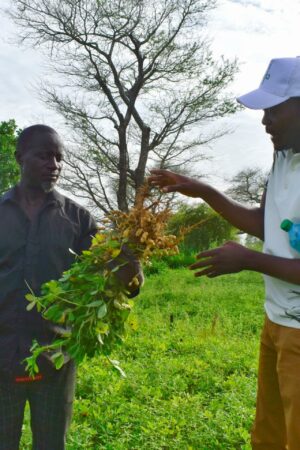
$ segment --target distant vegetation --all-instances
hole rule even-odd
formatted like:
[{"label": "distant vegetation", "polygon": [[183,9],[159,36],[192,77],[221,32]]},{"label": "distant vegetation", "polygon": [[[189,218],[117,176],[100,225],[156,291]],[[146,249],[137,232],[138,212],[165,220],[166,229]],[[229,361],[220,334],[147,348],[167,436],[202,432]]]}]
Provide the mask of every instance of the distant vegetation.
[{"label": "distant vegetation", "polygon": [[219,215],[218,215],[208,206],[204,203],[200,203],[199,205],[193,206],[182,204],[176,213],[172,217],[169,223],[169,232],[178,235],[182,229],[190,230],[185,236],[181,246],[181,251],[188,253],[198,252],[220,244],[225,241],[235,238],[236,229]]},{"label": "distant vegetation", "polygon": [[17,182],[19,178],[19,167],[15,159],[14,155],[16,148],[16,143],[17,137],[20,131],[17,126],[16,122],[13,120],[9,120],[0,122],[0,196],[5,192]]}]

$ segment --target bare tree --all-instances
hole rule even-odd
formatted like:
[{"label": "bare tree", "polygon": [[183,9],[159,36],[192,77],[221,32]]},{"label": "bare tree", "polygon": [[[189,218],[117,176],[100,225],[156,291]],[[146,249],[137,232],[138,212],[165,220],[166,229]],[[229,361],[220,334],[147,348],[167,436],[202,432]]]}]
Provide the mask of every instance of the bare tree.
[{"label": "bare tree", "polygon": [[261,168],[257,167],[250,167],[242,170],[237,173],[234,177],[229,180],[231,187],[227,189],[226,194],[230,196],[234,199],[243,203],[254,204],[259,204],[261,200],[262,195],[266,185],[268,175]]},{"label": "bare tree", "polygon": [[192,166],[205,157],[199,147],[210,142],[225,132],[219,131],[207,135],[203,130],[208,121],[236,112],[235,103],[224,90],[232,80],[237,68],[236,61],[229,61],[224,58],[217,62],[213,58],[208,40],[200,34],[206,23],[207,12],[216,5],[212,0],[14,0],[11,16],[19,26],[21,42],[43,48],[51,55],[52,61],[51,67],[59,77],[56,84],[50,85],[48,81],[41,87],[43,100],[62,115],[65,121],[75,133],[76,145],[67,158],[68,170],[65,175],[64,187],[76,194],[86,198],[104,212],[116,207],[126,210],[135,197],[135,192],[143,182],[147,165],[165,167]]}]

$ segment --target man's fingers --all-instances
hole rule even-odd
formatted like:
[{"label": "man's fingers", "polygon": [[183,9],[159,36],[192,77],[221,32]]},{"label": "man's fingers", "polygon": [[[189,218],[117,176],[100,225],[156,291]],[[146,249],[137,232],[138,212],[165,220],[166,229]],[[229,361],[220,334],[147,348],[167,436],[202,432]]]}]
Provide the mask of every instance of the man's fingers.
[{"label": "man's fingers", "polygon": [[207,257],[206,259],[202,259],[201,261],[198,261],[189,266],[190,269],[193,270],[197,269],[198,268],[211,266],[215,264],[215,258],[211,257]]},{"label": "man's fingers", "polygon": [[152,174],[157,175],[164,175],[168,173],[169,173],[169,171],[165,169],[151,169],[150,172],[152,176]]},{"label": "man's fingers", "polygon": [[195,277],[199,277],[203,276],[212,277],[216,276],[215,273],[216,273],[214,269],[212,267],[208,267],[200,271],[195,272],[194,275]]},{"label": "man's fingers", "polygon": [[[212,251],[208,251],[200,253],[197,257],[205,258],[189,266],[189,269],[197,271],[194,274],[195,277],[208,276],[206,277],[213,278],[219,276],[221,273],[217,270],[217,266],[216,265],[217,261],[213,254],[215,254],[214,250],[210,250]],[[203,270],[198,270],[198,269],[202,269]]]},{"label": "man's fingers", "polygon": [[217,249],[212,249],[214,250],[210,250],[204,251],[196,255],[196,259],[200,259],[208,257],[212,257],[216,255]]},{"label": "man's fingers", "polygon": [[174,184],[170,185],[167,185],[162,188],[162,191],[166,193],[176,192],[181,190],[182,189],[182,185],[180,184]]},{"label": "man's fingers", "polygon": [[212,278],[222,275],[222,273],[219,273],[215,271],[212,271],[211,273],[207,275],[209,277],[207,278]]},{"label": "man's fingers", "polygon": [[154,180],[149,179],[151,185],[156,186],[160,188],[162,192],[166,193],[177,192],[181,190],[182,190],[183,187],[182,184],[169,184],[170,182],[170,180],[158,179],[152,179]]},{"label": "man's fingers", "polygon": [[167,171],[157,170],[153,171],[151,171],[151,175],[148,177],[148,181],[151,183],[153,183],[166,182],[166,181],[170,182],[171,179],[170,176]]},{"label": "man's fingers", "polygon": [[163,187],[168,185],[171,184],[171,181],[168,179],[161,177],[157,176],[155,177],[149,177],[148,180],[151,185],[156,186]]},{"label": "man's fingers", "polygon": [[164,192],[173,192],[177,190],[178,190],[176,182],[178,177],[174,174],[166,170],[160,169],[154,169],[150,171],[151,175],[148,178],[148,180],[151,185],[159,187]]},{"label": "man's fingers", "polygon": [[197,269],[197,267],[201,267],[210,266],[216,262],[216,252],[213,250],[208,250],[205,252],[200,253],[195,257],[200,261],[195,262],[188,267],[191,269]]}]

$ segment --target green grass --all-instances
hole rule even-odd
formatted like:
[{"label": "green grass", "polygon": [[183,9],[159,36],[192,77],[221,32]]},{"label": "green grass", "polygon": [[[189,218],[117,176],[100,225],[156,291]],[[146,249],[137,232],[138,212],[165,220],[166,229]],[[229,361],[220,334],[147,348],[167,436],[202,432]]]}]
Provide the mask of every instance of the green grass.
[{"label": "green grass", "polygon": [[[125,344],[116,351],[113,357],[121,361],[121,365],[128,377],[122,379],[103,358],[87,361],[79,369],[74,415],[67,446],[68,450],[90,449],[97,450],[155,450],[164,449],[177,450],[250,450],[249,435],[255,409],[256,379],[259,335],[263,320],[263,283],[260,275],[248,272],[211,279],[196,279],[191,272],[185,269],[169,269],[165,266],[160,273],[149,276],[135,306],[133,319],[138,321],[137,332],[131,332]],[[26,421],[23,436],[23,450],[29,450],[29,427]]]}]

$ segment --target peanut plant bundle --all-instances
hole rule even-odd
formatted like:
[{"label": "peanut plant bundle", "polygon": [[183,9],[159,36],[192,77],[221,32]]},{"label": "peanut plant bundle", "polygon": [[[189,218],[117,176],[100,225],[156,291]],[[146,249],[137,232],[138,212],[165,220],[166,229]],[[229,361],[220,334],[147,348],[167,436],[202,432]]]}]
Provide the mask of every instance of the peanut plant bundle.
[{"label": "peanut plant bundle", "polygon": [[[127,212],[112,211],[104,221],[106,226],[101,228],[93,238],[90,249],[77,256],[71,268],[63,273],[60,279],[43,284],[39,297],[32,292],[25,296],[29,302],[27,309],[37,308],[45,319],[53,322],[57,335],[56,339],[48,345],[41,345],[35,340],[32,345],[30,356],[25,359],[26,369],[31,376],[35,376],[39,371],[39,358],[42,353],[47,355],[57,369],[61,368],[67,358],[72,357],[78,364],[86,357],[102,354],[108,357],[115,346],[124,340],[128,327],[136,328],[136,324],[128,318],[134,303],[128,296],[128,291],[117,275],[120,266],[115,264],[111,270],[109,262],[117,260],[125,245],[142,263],[148,263],[152,256],[177,254],[179,238],[165,233],[170,211],[166,208],[161,209],[158,201],[146,206],[149,201],[149,190],[146,186],[141,189],[134,207]],[[128,285],[136,289],[139,285],[139,278],[135,275]],[[123,374],[118,361],[110,360],[113,365]]]}]

